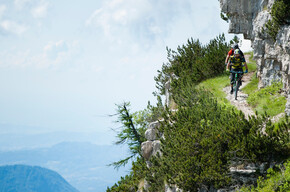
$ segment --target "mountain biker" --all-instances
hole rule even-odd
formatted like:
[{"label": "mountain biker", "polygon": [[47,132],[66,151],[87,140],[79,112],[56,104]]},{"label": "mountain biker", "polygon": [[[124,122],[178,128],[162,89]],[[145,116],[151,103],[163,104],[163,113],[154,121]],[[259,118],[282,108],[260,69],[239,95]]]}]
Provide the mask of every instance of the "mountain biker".
[{"label": "mountain biker", "polygon": [[[244,56],[243,52],[239,49],[239,48],[238,44],[234,44],[232,47],[232,49],[228,52],[225,62],[225,64],[227,64],[230,57],[231,56],[233,55],[235,50],[238,49],[240,50],[240,55],[244,60],[245,60]],[[247,61],[245,61],[243,61],[245,62]]]},{"label": "mountain biker", "polygon": [[[237,49],[234,51],[234,55],[229,58],[227,65],[226,70],[229,71],[230,64],[232,67],[232,71],[239,71],[243,72],[243,70],[242,68],[244,63],[245,69],[246,67],[245,73],[248,73],[248,67],[245,61],[241,56],[240,51],[241,50]],[[230,93],[232,94],[233,93],[233,89],[234,77],[235,77],[233,73],[231,73],[231,89]]]}]

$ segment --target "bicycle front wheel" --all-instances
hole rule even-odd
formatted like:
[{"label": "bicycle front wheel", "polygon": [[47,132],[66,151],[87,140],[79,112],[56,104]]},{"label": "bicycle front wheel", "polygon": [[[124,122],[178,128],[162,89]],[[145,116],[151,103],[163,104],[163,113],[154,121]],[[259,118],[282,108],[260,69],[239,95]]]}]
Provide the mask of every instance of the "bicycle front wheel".
[{"label": "bicycle front wheel", "polygon": [[235,100],[237,100],[237,95],[239,87],[239,81],[236,81],[235,84]]}]

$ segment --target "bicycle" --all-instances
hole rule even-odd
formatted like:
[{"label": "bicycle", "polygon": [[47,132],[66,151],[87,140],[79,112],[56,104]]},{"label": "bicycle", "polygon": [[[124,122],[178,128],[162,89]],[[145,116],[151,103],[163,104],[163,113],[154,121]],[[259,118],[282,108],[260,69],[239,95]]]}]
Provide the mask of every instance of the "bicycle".
[{"label": "bicycle", "polygon": [[233,73],[235,75],[233,85],[233,89],[235,92],[235,100],[237,100],[237,93],[239,89],[239,88],[241,85],[241,80],[243,76],[243,73],[245,72],[241,71],[232,71],[231,69],[230,73]]}]

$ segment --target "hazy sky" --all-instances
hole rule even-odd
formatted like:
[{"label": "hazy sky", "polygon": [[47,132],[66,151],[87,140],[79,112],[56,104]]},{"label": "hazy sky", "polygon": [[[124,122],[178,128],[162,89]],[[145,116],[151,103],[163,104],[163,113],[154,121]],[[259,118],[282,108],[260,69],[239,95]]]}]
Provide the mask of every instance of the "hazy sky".
[{"label": "hazy sky", "polygon": [[[133,110],[139,110],[145,108],[148,100],[156,102],[151,92],[155,91],[155,83],[153,78],[166,60],[166,46],[173,49],[185,43],[188,38],[200,39],[204,44],[221,33],[227,33],[228,24],[219,17],[220,11],[218,0],[199,1],[195,0],[70,0],[0,0],[0,133],[15,131],[6,128],[11,126],[20,132],[80,131],[89,132],[107,132],[109,128],[115,126],[106,115],[115,113],[115,105],[124,101],[131,101]],[[227,41],[234,35],[227,35]]]}]

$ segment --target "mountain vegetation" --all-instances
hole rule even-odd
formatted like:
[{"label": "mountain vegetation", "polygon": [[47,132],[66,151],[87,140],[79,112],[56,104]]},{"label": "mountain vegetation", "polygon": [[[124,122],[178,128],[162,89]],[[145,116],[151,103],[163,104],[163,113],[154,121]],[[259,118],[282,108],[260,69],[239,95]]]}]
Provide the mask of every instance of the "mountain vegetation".
[{"label": "mountain vegetation", "polygon": [[[289,157],[289,128],[290,124],[287,122],[279,126],[278,130],[274,131],[271,122],[267,122],[266,117],[251,118],[247,121],[242,113],[219,106],[216,100],[212,95],[201,90],[195,90],[190,86],[178,95],[179,100],[177,102],[179,107],[177,112],[174,114],[169,113],[163,117],[165,120],[161,127],[165,139],[161,139],[162,145],[162,156],[153,158],[151,167],[147,179],[151,185],[150,191],[164,191],[164,181],[170,184],[178,186],[186,191],[197,191],[204,186],[219,188],[230,185],[235,184],[235,181],[231,178],[229,168],[232,162],[267,162],[280,161]],[[261,129],[266,121],[266,134],[262,134]]]},{"label": "mountain vegetation", "polygon": [[34,167],[30,166],[20,165],[15,165],[11,166],[4,166],[0,167],[0,191],[3,192],[79,192],[66,181],[57,173],[53,171],[43,168],[34,166]]},{"label": "mountain vegetation", "polygon": [[274,168],[269,168],[267,171],[267,175],[265,179],[264,180],[261,176],[257,182],[257,186],[256,187],[252,186],[248,187],[243,187],[240,192],[260,192],[258,191],[267,192],[277,191],[280,192],[286,192],[290,191],[290,161],[287,161],[287,162],[280,166]]},{"label": "mountain vegetation", "polygon": [[[223,102],[216,94],[220,92],[204,88],[200,84],[215,77],[218,81],[222,76],[226,76],[224,63],[227,52],[230,48],[223,35],[220,35],[204,46],[197,40],[190,39],[185,45],[178,47],[176,51],[168,49],[168,62],[164,64],[155,79],[157,90],[154,94],[159,98],[165,94],[165,84],[171,80],[170,89],[174,103],[169,106],[160,105],[148,107],[151,113],[150,121],[159,120],[161,125],[159,131],[164,135],[159,139],[161,143],[161,154],[158,154],[150,159],[150,169],[146,165],[145,160],[140,154],[136,156],[131,172],[112,187],[107,189],[107,192],[124,191],[136,191],[147,182],[149,187],[148,191],[165,191],[165,186],[177,186],[185,191],[197,191],[203,188],[222,188],[235,185],[237,182],[230,172],[230,166],[237,161],[241,164],[267,162],[268,165],[283,162],[290,158],[290,138],[289,134],[290,124],[288,117],[284,120],[275,125],[270,121],[267,114],[259,114],[246,119],[243,113]],[[259,183],[263,181],[262,177],[268,176],[261,171]],[[133,138],[126,137],[133,142]],[[147,123],[149,119],[143,118]],[[283,189],[288,187],[286,183]]]},{"label": "mountain vegetation", "polygon": [[260,90],[254,90],[256,91],[250,93],[248,99],[247,99],[249,104],[255,108],[258,113],[261,113],[266,112],[268,115],[273,116],[277,115],[284,112],[285,111],[286,99],[284,96],[280,95],[280,93],[282,89],[282,82],[276,82],[269,86],[264,88]]},{"label": "mountain vegetation", "polygon": [[265,30],[268,35],[270,35],[271,38],[276,41],[276,38],[279,31],[283,25],[290,24],[290,1],[288,0],[279,0],[275,1],[271,10],[270,13],[272,17],[266,24],[266,28]]}]

